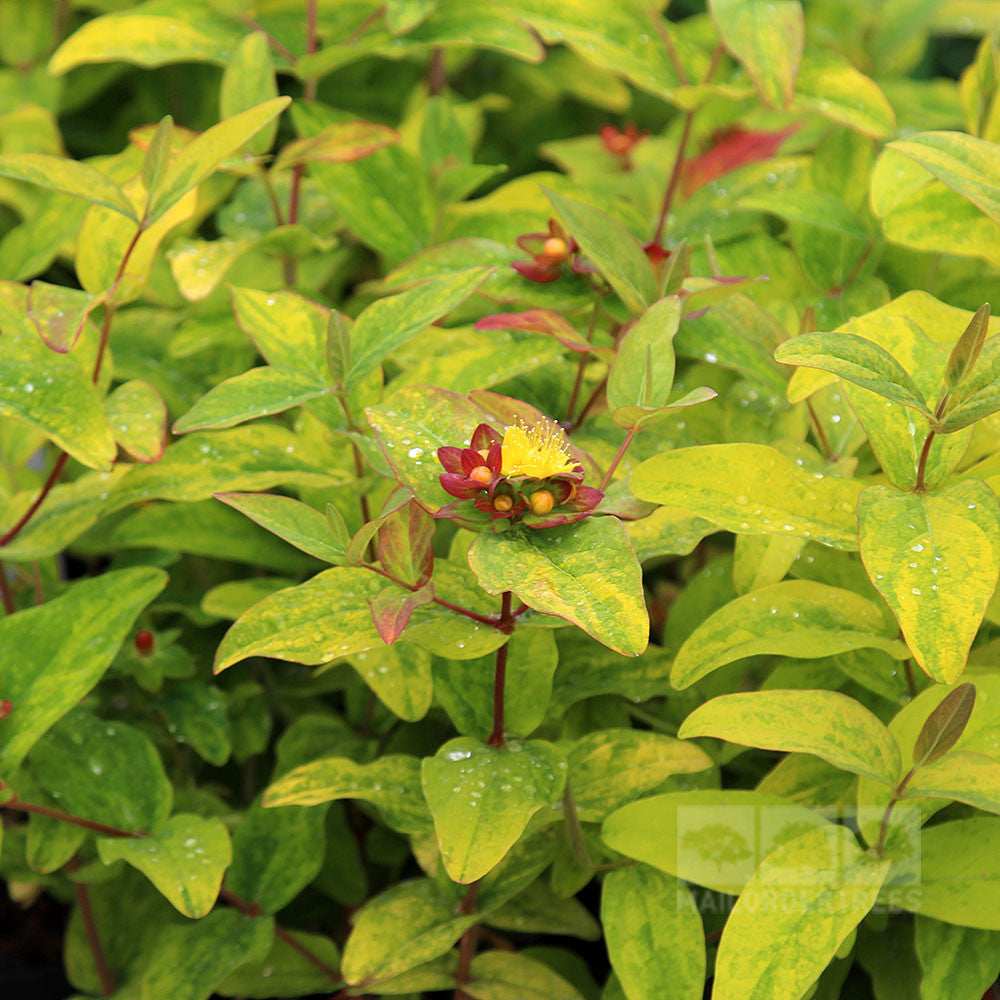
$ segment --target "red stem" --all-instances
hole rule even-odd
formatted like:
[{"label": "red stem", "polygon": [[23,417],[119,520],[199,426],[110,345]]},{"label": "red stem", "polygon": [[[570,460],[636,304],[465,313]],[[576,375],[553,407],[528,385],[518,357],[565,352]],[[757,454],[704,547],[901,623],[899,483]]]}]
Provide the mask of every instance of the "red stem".
[{"label": "red stem", "polygon": [[[479,925],[476,924],[466,930],[462,936],[459,946],[458,966],[456,970],[456,979],[457,987],[454,994],[454,1000],[470,1000],[463,988],[470,978],[471,963],[475,953],[479,932]],[[462,915],[469,915],[475,911],[475,902],[479,884],[478,880],[470,884],[462,901],[459,908]]]},{"label": "red stem", "polygon": [[67,813],[41,805],[24,802],[16,798],[0,804],[0,808],[11,809],[28,813],[33,813],[82,827],[105,836],[124,838],[135,838],[145,836],[144,832],[131,832]]},{"label": "red stem", "polygon": [[68,460],[68,453],[61,453],[35,499],[24,514],[0,539],[0,548],[5,547],[15,538],[33,517],[59,479]]},{"label": "red stem", "polygon": [[93,961],[101,984],[101,991],[103,996],[111,996],[115,991],[115,979],[108,965],[101,943],[89,895],[88,887],[83,883],[75,881],[73,882],[78,907],[84,927]]},{"label": "red stem", "polygon": [[[494,680],[493,730],[487,742],[489,746],[498,748],[505,746],[504,725],[504,708],[506,673],[506,668],[509,646],[509,640],[497,650]],[[497,627],[509,633],[513,631],[513,619],[511,615],[512,593],[506,590],[502,595],[501,617]]]},{"label": "red stem", "polygon": [[15,612],[16,608],[11,591],[5,568],[0,562],[0,599],[3,605],[5,613],[9,615]]},{"label": "red stem", "polygon": [[685,114],[684,122],[674,162],[665,192],[652,242],[659,245],[662,239],[665,226],[680,179],[694,117],[694,111],[690,111]]},{"label": "red stem", "polygon": [[599,489],[603,491],[609,483],[614,472],[622,459],[635,436],[636,432],[634,429],[630,429],[618,451],[605,473],[602,479]]},{"label": "red stem", "polygon": [[[297,224],[300,202],[300,189],[305,167],[302,162],[294,166],[292,175],[287,224],[292,225]],[[317,51],[317,0],[307,0],[306,21],[306,54],[311,55]],[[284,278],[286,286],[293,287],[297,280],[297,259],[289,256],[284,263]],[[318,83],[314,76],[304,82],[303,99],[309,101],[315,99]]]},{"label": "red stem", "polygon": [[[440,598],[434,597],[433,602],[478,622],[498,628],[502,628],[502,619],[484,616],[458,605]],[[361,563],[362,567],[377,573],[394,583],[410,591],[414,592],[421,588],[406,584],[382,568],[368,563]]]}]

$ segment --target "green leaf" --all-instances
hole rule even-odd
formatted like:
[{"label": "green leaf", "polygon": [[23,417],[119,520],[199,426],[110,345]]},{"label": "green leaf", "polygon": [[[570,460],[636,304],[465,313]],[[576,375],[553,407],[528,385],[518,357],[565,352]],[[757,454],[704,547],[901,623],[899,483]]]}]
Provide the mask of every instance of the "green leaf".
[{"label": "green leaf", "polygon": [[64,594],[41,605],[0,619],[0,661],[6,665],[0,683],[0,697],[10,701],[15,708],[0,727],[0,776],[9,777],[39,737],[92,689],[109,665],[142,609],[163,589],[168,579],[163,571],[149,566],[107,572],[97,578],[76,583]]},{"label": "green leaf", "polygon": [[121,859],[145,874],[161,893],[185,916],[196,918],[203,917],[211,911],[218,896],[224,871],[232,859],[232,848],[228,831],[220,819],[180,813],[173,816],[148,836],[136,839],[118,838],[100,838],[97,843],[99,857],[107,865]]},{"label": "green leaf", "polygon": [[657,788],[674,775],[703,771],[712,766],[712,759],[695,745],[659,733],[628,729],[608,728],[591,733],[579,740],[569,753],[569,781],[578,815],[585,822],[600,821],[615,809]]},{"label": "green leaf", "polygon": [[876,139],[888,138],[896,133],[896,120],[892,105],[875,82],[858,70],[847,57],[831,50],[812,47],[803,57],[799,70],[796,91],[792,104],[792,111],[815,113]]},{"label": "green leaf", "polygon": [[342,972],[347,983],[368,985],[404,972],[447,952],[463,933],[480,919],[477,914],[464,915],[458,912],[455,899],[429,878],[401,882],[367,902],[354,916],[352,931],[344,950]]},{"label": "green leaf", "polygon": [[979,308],[952,350],[945,373],[945,387],[949,392],[955,390],[972,371],[981,352],[988,332],[990,316],[990,306],[987,302]]},{"label": "green leaf", "polygon": [[775,358],[782,363],[824,370],[873,392],[929,415],[930,411],[919,389],[904,368],[885,350],[873,342],[862,337],[844,333],[829,334],[819,333],[807,333],[791,339],[780,346],[775,353]]},{"label": "green leaf", "polygon": [[156,192],[168,166],[174,137],[173,118],[167,114],[159,123],[144,156],[142,170],[142,182],[148,194],[147,203],[147,210]]},{"label": "green leaf", "polygon": [[871,237],[863,221],[858,214],[847,206],[840,199],[820,191],[803,190],[779,192],[752,192],[740,198],[739,203],[744,208],[770,213],[791,223],[796,223],[830,231],[857,241],[869,241]]},{"label": "green leaf", "polygon": [[427,807],[419,787],[420,763],[415,758],[403,755],[388,755],[368,764],[359,764],[349,759],[336,757],[319,760],[297,767],[270,786],[264,796],[264,806],[316,805],[344,798],[364,800],[379,808],[389,826],[404,833],[424,833],[430,827]]},{"label": "green leaf", "polygon": [[[220,118],[226,119],[260,105],[278,96],[272,57],[267,37],[263,31],[255,31],[243,37],[232,56],[226,62],[221,84],[219,102]],[[273,119],[270,124],[260,130],[245,144],[248,152],[254,155],[266,154],[271,148],[278,129],[278,122]]]},{"label": "green leaf", "polygon": [[603,823],[602,838],[614,850],[681,879],[736,896],[768,854],[806,829],[829,825],[821,814],[778,796],[755,791],[711,789],[665,793],[628,804],[612,813]]},{"label": "green leaf", "polygon": [[913,767],[923,767],[933,763],[950,751],[962,735],[968,723],[975,705],[976,689],[972,683],[967,682],[958,686],[945,697],[928,716],[916,739],[913,751]]},{"label": "green leaf", "polygon": [[145,733],[122,722],[109,722],[99,719],[86,709],[78,708],[63,718],[35,744],[29,758],[31,772],[45,792],[58,801],[61,809],[76,815],[133,832],[147,831],[167,819],[173,799],[173,790],[155,746]]},{"label": "green leaf", "polygon": [[[310,167],[310,174],[344,220],[347,226],[361,241],[389,259],[392,264],[403,261],[432,243],[436,211],[424,167],[413,155],[398,145],[390,145],[359,160],[345,163],[314,162]],[[292,115],[302,136],[314,136],[332,122],[328,114],[320,105],[296,105]]]},{"label": "green leaf", "polygon": [[246,813],[232,839],[232,862],[226,874],[226,887],[249,902],[258,904],[264,913],[273,914],[293,900],[299,892],[314,880],[323,865],[325,842],[325,808],[294,806],[266,809],[256,801]]},{"label": "green leaf", "polygon": [[474,1000],[583,1000],[581,993],[549,965],[533,959],[522,953],[502,950],[492,950],[480,954],[473,958],[470,968],[471,978],[469,983],[463,985],[463,991]]},{"label": "green leaf", "polygon": [[604,211],[549,190],[544,191],[570,234],[607,280],[631,313],[638,314],[643,312],[657,300],[657,281],[654,269],[638,242],[618,220]]},{"label": "green leaf", "polygon": [[686,718],[677,735],[683,739],[708,735],[732,743],[772,750],[813,754],[838,767],[894,786],[901,776],[901,754],[894,737],[875,715],[854,699],[835,691],[813,690],[770,690],[724,695],[713,699],[698,708]]},{"label": "green leaf", "polygon": [[439,476],[444,471],[437,458],[437,448],[444,446],[467,446],[477,424],[490,421],[490,416],[466,396],[440,389],[420,387],[406,387],[393,395],[391,401],[366,409],[366,418],[375,431],[382,449],[400,484],[414,492],[424,508],[432,513],[453,499],[440,487]]},{"label": "green leaf", "polygon": [[914,160],[953,190],[975,205],[995,222],[1000,222],[1000,169],[997,162],[997,144],[964,133],[943,131],[919,133],[895,140],[888,147]]},{"label": "green leaf", "polygon": [[317,381],[327,384],[328,371],[325,358],[325,338],[330,315],[330,310],[294,292],[284,291],[270,293],[253,289],[232,287],[233,308],[238,324],[270,366],[285,371],[295,371],[314,376]]},{"label": "green leaf", "polygon": [[897,887],[890,881],[883,894],[882,901],[947,923],[985,930],[1000,930],[1000,819],[992,817],[976,817],[935,824],[924,828],[920,832],[916,883],[904,882]]},{"label": "green leaf", "polygon": [[[841,944],[869,912],[886,877],[890,863],[873,859],[859,848],[853,834],[843,826],[827,826],[804,833],[773,851],[752,877],[728,917],[717,954],[713,994],[716,1000],[745,1000],[767,997],[771,1000],[799,1000],[835,956]],[[795,954],[795,962],[786,961],[788,954]]]},{"label": "green leaf", "polygon": [[474,739],[461,737],[445,743],[434,757],[424,759],[421,771],[422,788],[432,815],[444,866],[454,882],[471,883],[494,869],[521,835],[532,816],[541,809],[555,803],[562,794],[567,768],[565,759],[553,745],[542,741],[509,742],[499,748],[487,746]]},{"label": "green leaf", "polygon": [[621,521],[612,517],[593,517],[570,525],[535,531],[485,532],[477,536],[469,551],[469,562],[482,588],[492,595],[512,591],[520,601],[540,612],[556,615],[570,621],[610,648],[627,655],[638,655],[648,646],[648,618],[642,588],[641,571]]},{"label": "green leaf", "polygon": [[704,935],[701,918],[686,887],[671,876],[642,864],[611,871],[602,885],[601,914],[610,960],[628,1000],[654,1000],[668,996],[681,1000],[699,1000],[703,996],[706,966]]},{"label": "green leaf", "polygon": [[230,721],[227,712],[226,695],[219,689],[200,681],[180,681],[169,686],[158,700],[156,706],[165,718],[168,729],[177,742],[189,744],[201,758],[216,766],[221,766],[228,761],[232,750]]},{"label": "green leaf", "polygon": [[922,1000],[979,1000],[1000,975],[1000,956],[997,949],[1000,942],[996,932],[958,926],[917,915],[914,926],[914,943],[922,974],[920,993]]},{"label": "green leaf", "polygon": [[607,397],[609,409],[614,410],[622,406],[637,405],[657,408],[666,404],[673,384],[675,361],[672,340],[678,329],[681,316],[681,305],[679,297],[671,296],[660,300],[647,309],[622,340],[608,374]]},{"label": "green leaf", "polygon": [[359,315],[351,330],[351,367],[344,382],[347,388],[355,387],[367,376],[371,374],[391,352],[446,315],[476,290],[489,273],[490,268],[471,268],[471,269],[426,282],[400,294],[376,301]]},{"label": "green leaf", "polygon": [[938,682],[950,683],[959,678],[1000,572],[1000,513],[994,492],[981,480],[966,480],[935,493],[901,493],[885,487],[869,487],[860,495],[858,515],[861,558],[874,585],[896,616],[905,639],[920,667]]},{"label": "green leaf", "polygon": [[329,316],[325,346],[327,363],[331,378],[335,386],[343,386],[351,365],[351,328],[353,321],[343,313],[332,310]]},{"label": "green leaf", "polygon": [[635,406],[622,406],[613,411],[612,418],[617,425],[629,430],[638,430],[656,426],[687,407],[710,401],[717,397],[716,390],[702,386],[695,389],[668,405],[657,407]]},{"label": "green leaf", "polygon": [[160,1000],[169,996],[173,1000],[207,1000],[218,985],[240,966],[262,960],[271,948],[274,936],[274,925],[270,918],[247,918],[234,909],[218,909],[195,924],[188,923],[165,927],[156,942],[155,948],[141,971],[141,985],[137,1000]]},{"label": "green leaf", "polygon": [[856,504],[862,483],[807,471],[773,447],[750,443],[702,445],[664,452],[642,463],[631,475],[631,490],[640,499],[679,508],[704,518],[730,532],[756,534],[784,534],[812,538],[824,544],[847,550],[857,548]]},{"label": "green leaf", "polygon": [[26,152],[22,153],[8,153],[0,156],[0,175],[34,184],[87,200],[120,213],[135,223],[139,222],[127,194],[103,172],[84,162],[47,154]]},{"label": "green leaf", "polygon": [[216,498],[242,513],[253,521],[297,548],[323,561],[338,565],[345,561],[346,538],[336,536],[327,518],[308,505],[292,498],[274,494],[260,493],[216,493]]},{"label": "green leaf", "polygon": [[730,52],[745,66],[765,103],[776,108],[786,108],[794,95],[796,78],[803,52],[805,29],[802,6],[799,0],[778,0],[772,3],[761,0],[710,0],[709,9],[723,43]]},{"label": "green leaf", "polygon": [[306,373],[269,367],[257,367],[230,378],[214,387],[172,425],[173,433],[180,434],[198,430],[228,428],[264,416],[280,413],[292,407],[316,398],[330,391],[330,386]]},{"label": "green leaf", "polygon": [[140,462],[151,463],[159,461],[164,452],[166,440],[167,408],[159,392],[147,382],[140,380],[131,380],[118,386],[104,401],[107,418],[116,442],[133,458]]},{"label": "green leaf", "polygon": [[[305,996],[329,991],[335,970],[340,966],[340,954],[336,945],[323,935],[298,931],[286,931],[285,937],[275,937],[270,951],[262,958],[245,963],[224,979],[215,989],[218,995],[226,997],[242,997],[246,1000],[270,1000],[277,995],[285,997]],[[326,966],[326,970],[317,966],[314,961],[303,957],[304,949]]]},{"label": "green leaf", "polygon": [[150,67],[176,62],[209,62],[225,66],[246,31],[238,22],[217,12],[209,5],[182,0],[153,0],[87,21],[60,46],[49,62],[48,69],[52,75],[62,75],[82,64],[122,61]]},{"label": "green leaf", "polygon": [[434,688],[430,655],[426,650],[408,642],[395,642],[391,647],[355,654],[349,660],[359,675],[384,704],[399,718],[412,722],[423,718],[430,709],[434,695]]},{"label": "green leaf", "polygon": [[789,580],[758,589],[729,602],[697,626],[678,651],[671,674],[671,682],[675,687],[686,688],[722,665],[747,657],[766,654],[812,659],[867,647],[880,649],[902,658],[906,651],[894,636],[895,631],[877,604],[851,591],[807,580]]},{"label": "green leaf", "polygon": [[160,218],[190,190],[212,175],[223,161],[247,142],[250,138],[281,113],[292,101],[287,97],[276,97],[248,110],[228,118],[204,132],[176,154],[166,172],[155,196],[151,200],[148,217],[151,221]]}]

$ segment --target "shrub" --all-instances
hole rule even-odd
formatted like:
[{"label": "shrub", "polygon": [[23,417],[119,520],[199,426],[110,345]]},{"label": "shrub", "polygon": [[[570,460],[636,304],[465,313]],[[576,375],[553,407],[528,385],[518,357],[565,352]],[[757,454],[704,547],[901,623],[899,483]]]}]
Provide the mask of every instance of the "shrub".
[{"label": "shrub", "polygon": [[1,870],[11,898],[29,906],[42,892],[71,908],[64,939],[65,972],[78,995],[170,1000],[240,997],[445,995],[478,1000],[697,1000],[785,1000],[842,996],[978,1000],[1000,970],[1000,673],[995,663],[1000,557],[1000,339],[988,305],[1000,284],[999,36],[990,3],[710,0],[707,11],[626,0],[409,0],[295,3],[176,0],[84,5],[0,2],[0,453]]}]

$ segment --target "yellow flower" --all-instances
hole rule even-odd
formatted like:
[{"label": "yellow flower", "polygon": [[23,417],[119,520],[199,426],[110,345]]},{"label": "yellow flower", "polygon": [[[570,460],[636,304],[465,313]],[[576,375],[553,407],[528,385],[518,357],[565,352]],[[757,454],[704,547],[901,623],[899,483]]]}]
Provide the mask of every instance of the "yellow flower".
[{"label": "yellow flower", "polygon": [[572,473],[578,464],[570,455],[565,437],[561,429],[551,421],[545,421],[530,428],[520,420],[506,429],[502,443],[502,475],[507,476],[541,478],[563,474]]}]

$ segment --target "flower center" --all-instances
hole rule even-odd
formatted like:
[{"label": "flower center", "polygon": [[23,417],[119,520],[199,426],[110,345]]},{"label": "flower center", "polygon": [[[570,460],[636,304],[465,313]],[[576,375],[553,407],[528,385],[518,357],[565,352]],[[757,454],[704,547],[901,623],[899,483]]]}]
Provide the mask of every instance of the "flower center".
[{"label": "flower center", "polygon": [[562,259],[567,255],[568,247],[565,241],[558,237],[551,237],[545,240],[543,247],[543,253],[548,257],[555,259]]},{"label": "flower center", "polygon": [[502,444],[502,474],[506,476],[519,476],[543,479],[551,476],[573,472],[577,464],[569,453],[566,440],[562,430],[552,422],[545,421],[530,427],[519,421],[506,429]]}]

